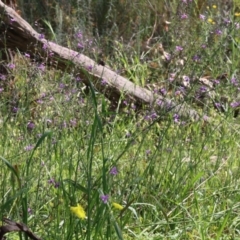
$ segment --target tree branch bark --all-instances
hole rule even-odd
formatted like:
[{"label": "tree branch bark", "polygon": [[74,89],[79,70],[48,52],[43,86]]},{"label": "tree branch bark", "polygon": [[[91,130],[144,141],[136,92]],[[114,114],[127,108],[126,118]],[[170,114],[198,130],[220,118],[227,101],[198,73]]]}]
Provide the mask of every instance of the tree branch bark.
[{"label": "tree branch bark", "polygon": [[41,238],[40,238],[33,233],[24,223],[18,223],[6,218],[3,218],[3,221],[8,225],[1,226],[0,229],[0,240],[4,240],[5,239],[4,235],[11,232],[22,232],[26,233],[27,236],[34,240],[41,240]]},{"label": "tree branch bark", "polygon": [[[176,112],[180,115],[193,118],[198,120],[198,115],[196,111],[192,109],[185,103],[178,104],[171,100],[167,99],[160,95],[156,95],[146,89],[136,85],[108,68],[97,64],[97,63],[88,57],[82,54],[42,38],[40,34],[36,32],[33,28],[12,9],[6,5],[0,0],[0,12],[1,16],[0,33],[0,48],[9,48],[30,54],[31,58],[37,58],[43,61],[47,60],[50,65],[58,69],[65,71],[73,72],[81,77],[86,85],[92,84],[96,89],[98,91],[105,95],[113,104],[117,104],[120,98],[124,95],[124,99],[135,104],[137,108],[142,108],[142,106],[146,105],[151,109],[158,112],[165,111],[172,111]],[[155,104],[160,102],[162,104]]]}]

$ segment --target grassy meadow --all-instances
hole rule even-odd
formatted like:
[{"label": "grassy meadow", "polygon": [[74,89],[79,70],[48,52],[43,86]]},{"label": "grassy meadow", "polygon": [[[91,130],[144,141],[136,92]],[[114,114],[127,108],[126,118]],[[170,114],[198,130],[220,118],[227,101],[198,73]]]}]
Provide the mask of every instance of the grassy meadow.
[{"label": "grassy meadow", "polygon": [[[2,53],[7,49],[1,49],[0,64],[4,70],[0,74],[0,192],[1,196],[0,207],[1,218],[6,217],[18,222],[23,222],[38,236],[46,240],[99,239],[132,239],[145,240],[176,239],[180,240],[193,239],[216,239],[233,240],[240,239],[240,145],[240,119],[239,115],[240,99],[240,2],[235,0],[230,7],[225,1],[189,0],[108,0],[96,1],[78,0],[61,1],[23,0],[18,2],[21,16],[48,39],[78,51],[104,64],[136,84],[174,101],[180,105],[184,103],[199,113],[199,119],[195,120],[190,117],[182,116],[175,111],[154,111],[147,106],[136,112],[136,106],[122,98],[125,108],[112,108],[111,102],[93,88],[87,89],[81,79],[70,73],[61,72],[37,60],[32,61],[26,53],[16,52],[10,61],[2,60]],[[23,233],[9,233],[7,239],[28,239]]]}]

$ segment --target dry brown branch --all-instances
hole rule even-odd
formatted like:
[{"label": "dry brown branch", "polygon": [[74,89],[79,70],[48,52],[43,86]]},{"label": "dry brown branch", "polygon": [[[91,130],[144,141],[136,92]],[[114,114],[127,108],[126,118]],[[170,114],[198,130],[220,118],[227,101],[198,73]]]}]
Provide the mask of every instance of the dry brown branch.
[{"label": "dry brown branch", "polygon": [[24,223],[18,223],[6,218],[3,219],[3,221],[8,225],[1,226],[0,229],[0,240],[4,240],[5,239],[4,236],[6,233],[15,232],[22,232],[26,233],[27,236],[34,240],[40,240],[42,239],[38,237],[33,233],[31,231]]},{"label": "dry brown branch", "polygon": [[[160,95],[155,95],[148,90],[134,84],[127,79],[123,77],[106,67],[99,65],[94,61],[88,57],[84,55],[52,42],[45,39],[41,39],[41,35],[38,33],[23,19],[12,9],[0,1],[0,16],[1,20],[0,29],[0,49],[9,48],[15,50],[17,49],[22,52],[25,52],[31,55],[31,58],[37,58],[43,61],[47,60],[50,65],[61,70],[74,72],[74,73],[82,78],[85,84],[89,85],[90,81],[96,89],[107,97],[113,104],[117,104],[123,93],[125,99],[129,102],[133,102],[137,108],[141,108],[143,105],[147,105],[156,111],[165,110],[169,111],[174,109],[174,112],[178,112],[178,114],[197,119],[198,115],[194,109],[190,109],[186,104],[176,104],[174,101],[164,98]],[[106,84],[102,84],[103,79]],[[157,102],[162,104],[154,104]]]}]

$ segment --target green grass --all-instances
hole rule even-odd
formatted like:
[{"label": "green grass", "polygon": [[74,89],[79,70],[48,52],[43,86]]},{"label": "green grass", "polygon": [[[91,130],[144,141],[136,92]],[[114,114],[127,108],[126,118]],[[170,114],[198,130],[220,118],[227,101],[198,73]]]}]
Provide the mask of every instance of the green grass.
[{"label": "green grass", "polygon": [[[134,105],[127,103],[125,109],[111,110],[109,101],[92,87],[88,92],[84,91],[84,85],[73,76],[47,67],[43,71],[18,52],[13,59],[15,65],[13,69],[7,68],[9,73],[6,80],[1,80],[0,107],[0,171],[1,217],[7,217],[17,222],[24,222],[32,231],[43,239],[228,239],[240,239],[239,201],[240,197],[239,145],[240,129],[237,109],[231,104],[239,101],[239,46],[236,40],[239,38],[238,19],[232,10],[229,23],[223,22],[221,10],[210,7],[201,10],[206,17],[204,21],[199,19],[195,3],[186,4],[173,1],[169,5],[165,4],[169,9],[168,19],[171,23],[168,31],[159,30],[162,26],[157,18],[157,29],[153,29],[156,14],[162,3],[157,6],[158,1],[143,1],[131,3],[127,1],[111,1],[110,7],[104,10],[105,21],[98,22],[101,28],[100,35],[96,34],[95,19],[88,18],[86,14],[78,26],[77,20],[82,12],[91,13],[91,6],[87,6],[87,0],[82,6],[71,0],[59,16],[59,26],[56,19],[49,19],[50,11],[46,16],[47,29],[59,42],[77,49],[78,40],[86,46],[82,51],[90,56],[97,58],[98,51],[103,53],[106,64],[138,85],[154,89],[180,104],[184,102],[199,112],[200,119],[196,121],[178,116],[173,112],[153,112],[148,108],[135,112]],[[70,206],[76,206],[81,205],[86,213],[86,219],[80,219],[70,211]],[[10,233],[8,239],[26,239],[25,235],[20,233]],[[171,61],[165,59],[162,50],[155,49],[162,42],[164,51],[171,55]],[[201,77],[206,78],[213,84],[212,88],[197,81]],[[153,32],[153,38],[148,48],[142,46]],[[123,206],[122,210],[114,209],[111,204],[115,202]],[[120,22],[119,10],[126,7],[122,15],[126,22]],[[72,37],[81,29],[83,37],[78,39]],[[108,203],[103,203],[101,195],[109,195]],[[179,8],[181,14],[186,13],[189,17],[184,20],[179,16]],[[183,85],[187,75],[190,79],[190,85]],[[118,173],[114,175],[110,173],[113,167],[117,168]],[[34,22],[33,15],[26,11],[28,18]],[[215,24],[208,23],[207,18],[213,19]],[[182,51],[177,51],[176,46],[184,47]],[[200,98],[201,93],[210,97]],[[193,56],[199,56],[199,60],[193,60]],[[64,34],[65,29],[73,33]],[[52,5],[46,11],[55,9]],[[62,11],[57,5],[56,12]],[[127,19],[130,24],[125,28]],[[156,7],[154,13],[151,4]]]}]

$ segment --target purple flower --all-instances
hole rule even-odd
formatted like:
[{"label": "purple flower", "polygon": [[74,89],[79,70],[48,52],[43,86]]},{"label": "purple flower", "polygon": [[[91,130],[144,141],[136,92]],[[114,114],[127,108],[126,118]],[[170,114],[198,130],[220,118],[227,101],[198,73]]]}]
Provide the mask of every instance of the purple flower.
[{"label": "purple flower", "polygon": [[188,15],[184,13],[179,17],[182,19],[187,19],[188,17]]},{"label": "purple flower", "polygon": [[60,183],[55,181],[55,180],[56,179],[52,178],[48,180],[48,183],[51,184],[56,188],[58,188],[60,185]]},{"label": "purple flower", "polygon": [[151,120],[150,116],[148,115],[147,114],[144,118],[144,120],[148,121]]},{"label": "purple flower", "polygon": [[7,64],[7,67],[10,69],[14,69],[15,68],[15,64],[11,63]]},{"label": "purple flower", "polygon": [[115,175],[119,174],[118,173],[117,167],[113,167],[110,171],[110,174]]},{"label": "purple flower", "polygon": [[184,49],[180,46],[176,46],[176,51],[182,51]]},{"label": "purple flower", "polygon": [[218,30],[215,31],[216,36],[217,35],[221,35],[222,33],[222,31],[218,29]]},{"label": "purple flower", "polygon": [[74,94],[78,92],[78,90],[74,88],[71,90],[71,94],[72,93]]},{"label": "purple flower", "polygon": [[24,150],[26,151],[30,151],[35,147],[33,145],[29,145],[25,147]]},{"label": "purple flower", "polygon": [[104,79],[101,80],[101,85],[107,85],[107,81]]},{"label": "purple flower", "polygon": [[231,82],[234,86],[238,86],[238,82],[236,78],[234,76],[232,79],[231,77]]},{"label": "purple flower", "polygon": [[56,181],[52,178],[53,179],[49,179],[48,182],[50,184],[54,184],[55,182]]},{"label": "purple flower", "polygon": [[55,188],[57,188],[61,185],[60,184],[59,182],[55,182],[54,185]]},{"label": "purple flower", "polygon": [[224,19],[224,23],[227,25],[229,25],[231,22],[231,20],[229,19]]},{"label": "purple flower", "polygon": [[207,87],[203,86],[201,86],[199,90],[201,91],[199,92],[205,93],[207,91]]},{"label": "purple flower", "polygon": [[43,64],[39,64],[38,67],[39,70],[44,71],[45,69],[45,65]]},{"label": "purple flower", "polygon": [[32,213],[32,209],[30,208],[27,209],[29,215],[33,214]]},{"label": "purple flower", "polygon": [[91,65],[90,65],[86,68],[90,71],[93,70],[93,66]]},{"label": "purple flower", "polygon": [[19,108],[15,107],[13,107],[12,110],[13,113],[17,113],[19,110]]},{"label": "purple flower", "polygon": [[178,86],[178,91],[179,91],[183,94],[187,93],[186,92],[186,89],[184,87],[180,86],[179,88]]},{"label": "purple flower", "polygon": [[41,98],[45,98],[46,97],[46,93],[44,92],[41,93]]},{"label": "purple flower", "polygon": [[190,77],[185,75],[183,76],[183,80],[186,82],[190,82]]},{"label": "purple flower", "polygon": [[0,93],[3,92],[4,88],[0,88]]},{"label": "purple flower", "polygon": [[152,120],[156,119],[158,116],[156,112],[153,112],[150,117],[151,117]]},{"label": "purple flower", "polygon": [[200,13],[199,17],[201,20],[205,20],[206,16],[201,14]]},{"label": "purple flower", "polygon": [[165,88],[161,88],[160,91],[160,92],[164,97],[167,93],[167,90]]},{"label": "purple flower", "polygon": [[164,106],[164,103],[162,99],[157,99],[156,104],[159,106]]},{"label": "purple flower", "polygon": [[83,37],[82,33],[83,32],[79,31],[76,33],[76,37],[80,39],[84,38]]},{"label": "purple flower", "polygon": [[77,82],[81,82],[83,80],[78,76],[75,78]]},{"label": "purple flower", "polygon": [[76,127],[77,123],[76,119],[72,119],[71,121],[70,119],[70,123],[72,127]]},{"label": "purple flower", "polygon": [[171,72],[169,79],[167,79],[171,82],[173,82],[175,79],[176,74],[172,73]]},{"label": "purple flower", "polygon": [[203,120],[207,122],[209,119],[210,118],[206,115],[204,115],[203,118]]},{"label": "purple flower", "polygon": [[48,48],[47,44],[44,43],[42,48],[45,50],[49,49]]},{"label": "purple flower", "polygon": [[167,61],[170,61],[171,59],[171,54],[167,53],[165,53],[164,56]]},{"label": "purple flower", "polygon": [[214,105],[216,108],[220,108],[221,107],[221,103],[215,102]]},{"label": "purple flower", "polygon": [[214,79],[216,80],[213,80],[213,83],[216,85],[220,84],[220,81],[218,79]]},{"label": "purple flower", "polygon": [[193,61],[198,62],[200,61],[201,57],[198,55],[194,55],[192,58]]},{"label": "purple flower", "polygon": [[39,37],[40,40],[45,38],[45,35],[44,34],[40,34]]},{"label": "purple flower", "polygon": [[6,80],[6,75],[0,74],[0,80]]},{"label": "purple flower", "polygon": [[59,88],[63,89],[64,87],[65,89],[65,84],[64,83],[60,83],[59,86]]},{"label": "purple flower", "polygon": [[174,114],[173,118],[175,123],[179,123],[179,115],[178,114]]},{"label": "purple flower", "polygon": [[77,45],[78,48],[83,49],[84,48],[83,44],[79,42]]},{"label": "purple flower", "polygon": [[34,129],[35,125],[32,121],[29,121],[27,124],[27,129],[31,131],[32,130]]},{"label": "purple flower", "polygon": [[50,57],[54,56],[54,53],[50,51],[49,56]]},{"label": "purple flower", "polygon": [[100,197],[104,204],[108,204],[107,203],[109,199],[109,195],[101,195]]},{"label": "purple flower", "polygon": [[30,58],[30,54],[26,53],[23,55],[28,58]]},{"label": "purple flower", "polygon": [[176,95],[174,96],[180,96],[181,95],[181,91],[180,90],[176,90],[174,94]]},{"label": "purple flower", "polygon": [[233,108],[236,108],[240,106],[240,102],[233,102],[229,105]]},{"label": "purple flower", "polygon": [[42,104],[43,102],[43,100],[42,99],[38,99],[36,102],[39,104]]}]

